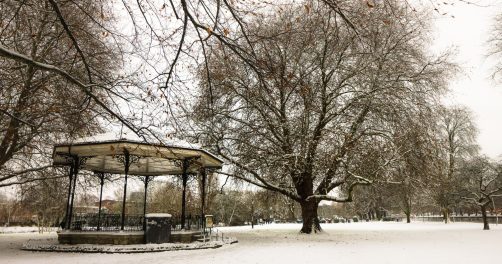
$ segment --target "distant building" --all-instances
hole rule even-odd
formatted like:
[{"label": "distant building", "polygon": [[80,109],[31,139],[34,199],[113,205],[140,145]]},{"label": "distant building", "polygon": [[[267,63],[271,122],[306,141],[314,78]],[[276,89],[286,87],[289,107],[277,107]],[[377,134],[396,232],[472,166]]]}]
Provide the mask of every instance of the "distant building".
[{"label": "distant building", "polygon": [[[118,205],[122,204],[117,201],[108,199],[104,199],[106,200],[102,200],[102,208],[105,209],[110,212],[120,212],[120,206]],[[99,201],[94,203],[95,206],[99,207]]]}]

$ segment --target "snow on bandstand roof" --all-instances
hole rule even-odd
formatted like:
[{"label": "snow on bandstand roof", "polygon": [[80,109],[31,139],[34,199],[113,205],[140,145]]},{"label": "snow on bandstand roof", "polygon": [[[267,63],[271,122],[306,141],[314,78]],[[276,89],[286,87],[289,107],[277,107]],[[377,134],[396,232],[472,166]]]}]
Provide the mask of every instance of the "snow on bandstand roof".
[{"label": "snow on bandstand roof", "polygon": [[70,166],[72,157],[78,157],[85,161],[81,163],[81,169],[97,172],[112,173],[123,174],[125,166],[122,157],[126,154],[130,155],[132,161],[129,170],[129,175],[155,176],[162,175],[177,175],[182,174],[182,161],[186,159],[190,160],[189,172],[194,173],[202,167],[204,168],[221,169],[223,161],[213,154],[200,148],[200,146],[181,140],[164,140],[164,144],[149,143],[137,136],[123,133],[119,137],[112,133],[106,133],[83,138],[77,139],[67,143],[55,145],[53,153],[53,165],[58,166]]}]

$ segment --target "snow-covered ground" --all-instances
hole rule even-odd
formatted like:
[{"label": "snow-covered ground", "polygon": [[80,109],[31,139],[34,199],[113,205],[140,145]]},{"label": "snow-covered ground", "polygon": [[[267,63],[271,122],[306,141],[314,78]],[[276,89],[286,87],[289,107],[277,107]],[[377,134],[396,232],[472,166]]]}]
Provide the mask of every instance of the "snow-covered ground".
[{"label": "snow-covered ground", "polygon": [[38,227],[34,226],[26,226],[22,227],[20,226],[16,226],[4,227],[0,226],[0,234],[5,233],[29,233],[38,232]]},{"label": "snow-covered ground", "polygon": [[502,225],[497,226],[493,225],[491,231],[483,231],[480,223],[454,223],[450,224],[417,222],[412,224],[388,222],[370,222],[372,223],[323,224],[324,233],[313,235],[298,234],[300,224],[275,224],[256,226],[252,231],[250,226],[219,228],[218,232],[237,237],[240,243],[217,249],[133,254],[103,254],[36,252],[19,251],[23,242],[33,238],[54,238],[55,234],[36,234],[32,233],[12,234],[0,234],[0,263],[89,263],[182,263],[186,264],[231,263],[241,264],[252,263],[300,263],[304,264],[317,263],[370,263],[374,264],[385,263],[433,264],[438,263],[498,263],[500,259],[500,245],[502,245]]}]

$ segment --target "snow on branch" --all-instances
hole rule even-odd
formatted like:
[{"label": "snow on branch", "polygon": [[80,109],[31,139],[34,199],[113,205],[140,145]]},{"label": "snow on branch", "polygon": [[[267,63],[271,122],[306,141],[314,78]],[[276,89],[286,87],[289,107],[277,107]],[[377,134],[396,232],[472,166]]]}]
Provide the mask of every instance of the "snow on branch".
[{"label": "snow on branch", "polygon": [[101,100],[97,96],[92,93],[90,88],[95,87],[102,87],[98,84],[85,84],[81,81],[69,73],[53,65],[48,64],[36,61],[33,59],[9,49],[6,47],[0,44],[0,57],[3,57],[17,61],[21,63],[35,67],[41,70],[52,72],[64,78],[68,81],[74,84],[88,96],[94,100],[98,105],[111,115],[119,120],[123,124],[132,131],[140,136],[141,136],[140,131],[134,125],[111,109]]},{"label": "snow on branch", "polygon": [[7,180],[9,180],[13,178],[35,172],[39,172],[52,167],[52,165],[46,165],[40,167],[32,168],[20,171],[14,171],[0,177],[0,187],[4,187],[13,185],[17,184],[21,184],[35,181],[44,179],[48,179],[46,178],[32,178],[20,181],[12,182]]}]

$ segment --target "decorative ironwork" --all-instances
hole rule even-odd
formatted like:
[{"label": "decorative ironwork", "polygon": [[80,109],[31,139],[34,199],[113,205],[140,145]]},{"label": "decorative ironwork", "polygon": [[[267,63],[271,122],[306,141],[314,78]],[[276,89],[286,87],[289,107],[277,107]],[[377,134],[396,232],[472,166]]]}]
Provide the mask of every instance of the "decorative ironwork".
[{"label": "decorative ironwork", "polygon": [[75,160],[79,161],[78,162],[78,164],[76,164],[78,167],[78,169],[82,169],[86,164],[88,160],[95,157],[96,156],[88,156],[78,157],[79,156],[75,157]]},{"label": "decorative ironwork", "polygon": [[95,176],[96,176],[101,180],[103,180],[103,184],[105,180],[106,182],[106,180],[111,182],[112,180],[112,178],[113,174],[111,173],[106,172],[102,172],[98,170],[94,170],[93,172]]},{"label": "decorative ironwork", "polygon": [[139,162],[139,160],[144,157],[140,157],[142,156],[127,154],[119,154],[113,155],[113,158],[117,159],[118,161],[126,166],[127,160],[128,158],[129,160],[128,162],[129,166],[135,163]]},{"label": "decorative ironwork", "polygon": [[137,155],[129,155],[130,163],[131,164],[133,164],[139,162],[140,159],[144,157],[142,157]]},{"label": "decorative ironwork", "polygon": [[121,230],[125,230],[125,220],[126,222],[125,215],[126,202],[127,190],[127,179],[129,172],[129,171],[131,164],[138,162],[141,157],[142,156],[132,155],[128,151],[125,147],[123,150],[123,154],[121,155],[114,155],[114,157],[124,164],[124,175],[125,173],[124,182],[124,192],[122,204],[122,209],[121,226]]},{"label": "decorative ironwork", "polygon": [[[106,214],[105,211],[101,211],[103,186],[105,178],[109,178],[109,174],[104,172],[106,169],[102,168],[103,172],[98,171],[95,171],[99,177],[101,186],[99,204],[99,213],[74,213],[73,208],[77,178],[80,169],[84,169],[88,161],[96,156],[80,156],[73,154],[68,149],[68,153],[56,152],[63,160],[64,165],[70,165],[69,176],[69,183],[66,214],[65,217],[65,225],[67,229],[85,231],[116,231],[120,230],[131,231],[136,231],[145,229],[145,221],[143,215],[126,215],[127,181],[129,173],[129,169],[132,164],[139,163],[140,159],[145,157],[135,155],[131,155],[126,147],[122,147],[122,153],[118,150],[118,154],[112,146],[112,153],[104,153],[105,157],[111,157],[124,165],[124,190],[121,214]],[[173,230],[179,230],[204,229],[204,224],[205,180],[206,176],[204,172],[203,179],[202,204],[200,208],[200,215],[194,214],[186,215],[186,191],[189,178],[197,173],[196,169],[203,169],[204,167],[201,156],[188,156],[180,155],[179,158],[166,158],[182,171],[182,179],[183,183],[181,216],[172,218]],[[145,191],[143,212],[147,213],[147,202],[148,186],[149,182],[153,180],[153,176],[145,176],[143,180],[145,187]],[[133,174],[138,174],[137,169]],[[166,171],[173,167],[169,166]],[[181,173],[176,170],[176,174]]]},{"label": "decorative ironwork", "polygon": [[[83,232],[96,231],[104,232],[117,231],[121,231],[121,214],[112,214],[102,213],[101,216],[97,213],[75,213],[72,218],[74,219],[71,224],[70,230]],[[198,215],[189,214],[185,219],[185,224],[183,228],[180,214],[171,218],[171,231],[190,230],[203,230],[203,223],[202,218]],[[144,215],[126,215],[125,220],[124,231],[140,231],[144,230]],[[98,227],[98,221],[99,223],[99,230]]]},{"label": "decorative ironwork", "polygon": [[74,159],[75,158],[71,155],[66,153],[56,153],[65,160],[64,165],[73,165]]},{"label": "decorative ironwork", "polygon": [[72,166],[78,165],[77,166],[77,168],[80,169],[86,164],[89,159],[96,157],[97,156],[80,156],[67,153],[58,153],[58,157],[59,156],[65,160],[65,165]]},{"label": "decorative ironwork", "polygon": [[120,163],[125,164],[126,162],[126,155],[124,154],[116,154],[112,156],[114,157],[113,158],[118,160]]},{"label": "decorative ironwork", "polygon": [[[73,215],[73,220],[70,227],[70,230],[75,231],[121,231],[121,214],[106,214],[102,213],[101,215],[97,213],[78,213]],[[126,215],[124,227],[123,231],[142,231],[144,227],[144,215]],[[99,223],[99,229],[97,228]]]},{"label": "decorative ironwork", "polygon": [[172,162],[173,162],[174,166],[181,168],[182,168],[183,164],[183,160],[181,159],[175,159],[169,158],[168,160]]},{"label": "decorative ironwork", "polygon": [[152,176],[144,176],[139,179],[143,182],[143,183],[147,185],[154,180],[154,177]]},{"label": "decorative ironwork", "polygon": [[192,214],[187,214],[189,215],[185,217],[184,221],[182,221],[182,217],[179,215],[173,216],[171,219],[171,230],[175,231],[186,230],[202,230],[203,228],[203,221],[200,220],[202,219],[199,215],[195,215],[195,217],[192,216]]},{"label": "decorative ironwork", "polygon": [[194,156],[196,157],[184,158],[186,159],[172,158],[165,158],[168,160],[172,162],[173,162],[174,166],[178,167],[182,169],[183,169],[184,164],[186,161],[187,165],[187,169],[189,169],[191,165],[195,164],[200,158],[200,156]]}]

